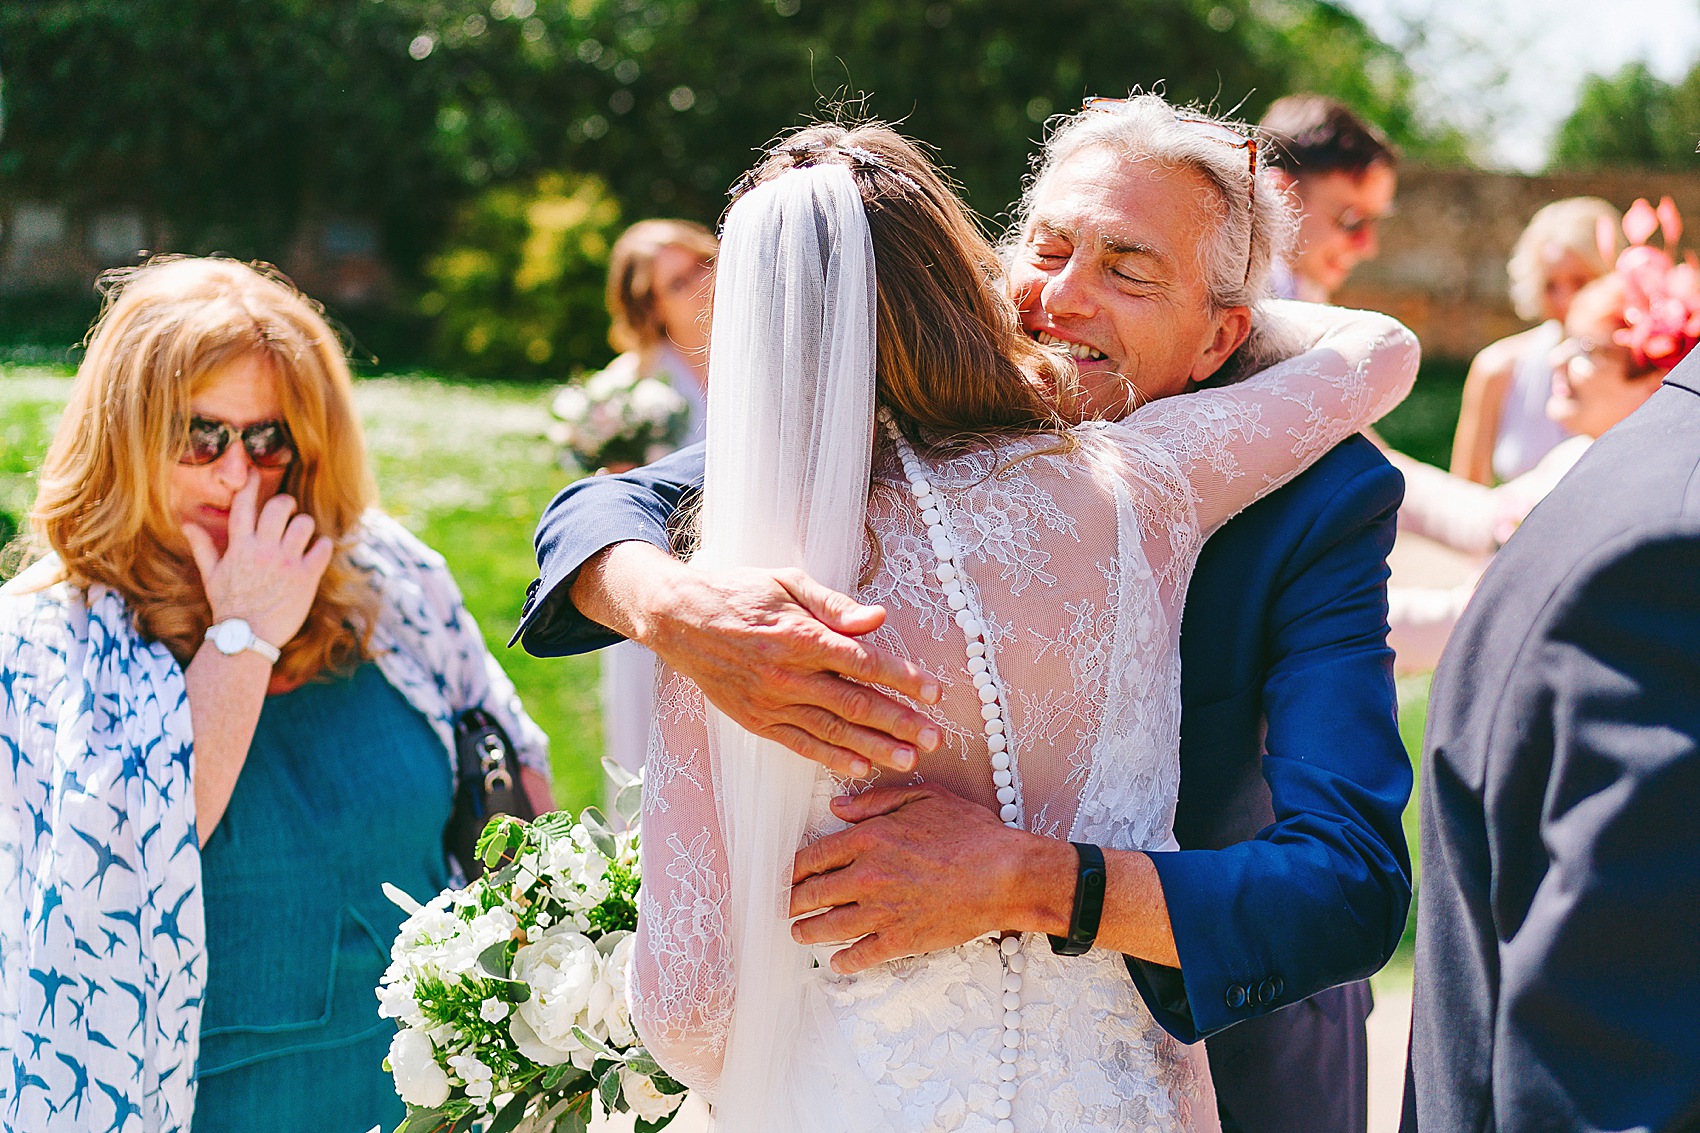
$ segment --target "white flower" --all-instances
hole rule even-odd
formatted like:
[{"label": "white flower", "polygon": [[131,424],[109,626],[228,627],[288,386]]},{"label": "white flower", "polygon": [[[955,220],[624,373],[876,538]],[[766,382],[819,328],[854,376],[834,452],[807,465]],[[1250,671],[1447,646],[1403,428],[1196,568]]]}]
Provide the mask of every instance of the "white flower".
[{"label": "white flower", "polygon": [[647,1076],[622,1068],[621,1072],[622,1092],[633,1113],[641,1120],[653,1122],[673,1112],[683,1100],[684,1094],[664,1095]]},{"label": "white flower", "polygon": [[623,355],[603,370],[590,376],[584,383],[585,394],[591,402],[602,402],[632,388],[639,379],[635,357]]},{"label": "white flower", "polygon": [[495,1086],[492,1070],[472,1054],[451,1055],[448,1061],[450,1065],[465,1084],[465,1090],[468,1097],[481,1105],[488,1103]]},{"label": "white flower", "polygon": [[436,1061],[431,1041],[423,1032],[405,1026],[397,1032],[391,1043],[388,1056],[398,1095],[408,1104],[425,1108],[440,1106],[449,1098],[450,1084],[447,1074]]},{"label": "white flower", "polygon": [[560,390],[554,398],[551,408],[556,417],[569,424],[574,424],[583,419],[589,408],[589,400],[584,391],[574,386],[567,386]]},{"label": "white flower", "polygon": [[571,1032],[575,1025],[591,1030],[588,1011],[593,993],[601,977],[601,957],[590,939],[562,925],[545,931],[537,941],[517,949],[510,976],[529,985],[531,997],[519,1005],[510,1022],[510,1032],[520,1052],[540,1065],[551,1066],[572,1060],[590,1065],[583,1045]]},{"label": "white flower", "polygon": [[408,1026],[422,1026],[424,1021],[414,995],[416,985],[413,980],[402,979],[379,986],[376,993],[380,1004],[380,1017],[398,1019]]},{"label": "white flower", "polygon": [[650,377],[639,382],[631,390],[630,403],[632,413],[639,419],[658,426],[666,425],[684,406],[683,398],[668,385]]},{"label": "white flower", "polygon": [[480,1008],[480,1016],[487,1022],[494,1023],[499,1022],[508,1015],[511,1009],[510,1004],[497,998],[492,997],[484,1000]]},{"label": "white flower", "polygon": [[603,982],[609,992],[609,999],[601,1014],[600,1020],[610,1044],[621,1051],[634,1045],[637,1040],[631,1023],[628,993],[628,970],[636,939],[635,934],[627,934],[614,948],[604,961]]}]

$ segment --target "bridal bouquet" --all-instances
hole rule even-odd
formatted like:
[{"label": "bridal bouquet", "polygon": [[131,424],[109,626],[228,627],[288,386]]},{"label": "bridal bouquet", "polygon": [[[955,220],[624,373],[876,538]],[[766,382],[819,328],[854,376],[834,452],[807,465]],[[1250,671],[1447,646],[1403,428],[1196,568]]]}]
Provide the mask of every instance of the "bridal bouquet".
[{"label": "bridal bouquet", "polygon": [[392,949],[392,961],[378,990],[381,1014],[401,1022],[386,1061],[408,1114],[396,1133],[462,1133],[481,1123],[487,1133],[566,1133],[585,1130],[593,1113],[633,1112],[637,1133],[652,1133],[668,1124],[686,1093],[642,1048],[630,1022],[624,983],[634,941],[639,870],[636,831],[615,833],[593,807],[575,821],[566,813],[547,814],[529,823],[505,816],[494,818],[481,837],[477,852],[493,870],[464,889],[447,891],[422,907],[387,885],[389,897],[410,912]]},{"label": "bridal bouquet", "polygon": [[550,439],[562,445],[576,463],[589,472],[609,465],[650,463],[677,449],[689,426],[690,409],[686,400],[663,379],[640,375],[634,355],[625,355],[581,384],[564,387],[555,397],[551,408],[558,421],[550,430]]}]

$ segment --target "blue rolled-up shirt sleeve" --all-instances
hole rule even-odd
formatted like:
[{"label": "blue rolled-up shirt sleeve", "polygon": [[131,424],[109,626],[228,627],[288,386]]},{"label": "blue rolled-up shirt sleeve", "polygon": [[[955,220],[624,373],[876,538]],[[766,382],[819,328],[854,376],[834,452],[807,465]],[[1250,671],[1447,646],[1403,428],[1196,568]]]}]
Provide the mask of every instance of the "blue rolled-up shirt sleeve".
[{"label": "blue rolled-up shirt sleeve", "polygon": [[705,446],[697,443],[650,465],[623,474],[586,477],[566,487],[553,499],[540,520],[534,540],[540,576],[530,585],[518,628],[510,645],[519,641],[528,653],[541,657],[564,656],[602,648],[621,640],[617,634],[584,616],[571,602],[569,591],[584,563],[602,550],[619,542],[644,541],[666,550],[670,547],[669,526],[675,515],[701,491]]}]

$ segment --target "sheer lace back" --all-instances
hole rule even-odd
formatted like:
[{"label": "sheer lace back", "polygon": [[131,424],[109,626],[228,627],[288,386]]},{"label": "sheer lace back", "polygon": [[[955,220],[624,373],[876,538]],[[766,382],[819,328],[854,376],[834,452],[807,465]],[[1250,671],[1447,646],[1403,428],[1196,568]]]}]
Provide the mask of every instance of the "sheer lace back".
[{"label": "sheer lace back", "polygon": [[[1399,401],[1416,371],[1415,341],[1390,319],[1334,313],[1322,341],[1310,352],[1232,388],[1159,401],[1118,423],[1080,426],[1065,437],[1025,437],[925,461],[957,544],[967,592],[988,628],[993,664],[1010,696],[1010,744],[1022,824],[1032,832],[1123,849],[1168,849],[1179,776],[1179,625],[1186,587],[1202,540],[1221,523]],[[720,905],[725,871],[701,693],[670,669],[662,674],[645,794],[641,941],[632,977],[634,1019],[655,1053],[682,1079],[712,1092],[732,994]],[[1049,964],[1046,978],[1090,984],[1038,990],[1033,1016],[1054,1021],[1028,1030],[1022,1078],[1045,1081],[1018,1094],[1018,1128],[1116,1128],[1130,1099],[1167,1117],[1153,1128],[1192,1128],[1185,1098],[1197,1096],[1199,1070],[1149,1020],[1118,963]],[[873,641],[938,675],[944,691],[938,706],[919,706],[947,737],[937,752],[923,755],[915,775],[996,810],[978,695],[962,664],[961,635],[933,573],[938,561],[892,452],[876,450],[867,516],[876,541],[858,600],[885,605],[889,617]],[[871,1078],[894,1074],[890,1045],[905,1036],[919,1044],[931,1028],[966,1036],[977,1010],[958,994],[943,1013],[907,1000],[981,971],[965,947],[829,983],[827,996]],[[988,1068],[953,1057],[920,1057],[898,1076],[936,1077],[962,1095]],[[1116,1085],[1087,1102],[1074,1081],[1093,1061]],[[912,1090],[883,1119],[894,1128],[931,1127],[893,1114],[913,1104]],[[834,829],[823,792],[808,838]],[[1129,1043],[1144,1049],[1133,1072]],[[867,783],[832,784],[853,792]]]}]

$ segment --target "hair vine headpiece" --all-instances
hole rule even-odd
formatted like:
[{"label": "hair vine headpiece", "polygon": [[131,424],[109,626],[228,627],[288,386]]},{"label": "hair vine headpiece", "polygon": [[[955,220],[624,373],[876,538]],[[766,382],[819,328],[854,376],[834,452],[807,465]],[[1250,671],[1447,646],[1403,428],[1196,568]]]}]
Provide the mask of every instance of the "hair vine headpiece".
[{"label": "hair vine headpiece", "polygon": [[[1671,369],[1700,342],[1700,263],[1691,251],[1680,264],[1672,258],[1682,231],[1682,219],[1673,201],[1667,195],[1655,209],[1646,199],[1638,199],[1622,218],[1622,229],[1631,245],[1616,257],[1614,272],[1625,287],[1624,329],[1615,333],[1614,341],[1631,349],[1637,368]],[[1603,258],[1609,262],[1616,245],[1610,222],[1602,216],[1596,230]],[[1662,232],[1664,249],[1653,248],[1646,243],[1655,232]]]},{"label": "hair vine headpiece", "polygon": [[[765,151],[766,158],[784,156],[792,159],[794,168],[805,168],[813,165],[821,158],[834,153],[848,157],[854,165],[880,169],[894,176],[919,193],[920,187],[910,176],[883,157],[861,146],[830,143],[818,140],[781,142]],[[732,187],[728,195],[734,198],[751,189],[765,162],[744,173]]]}]

